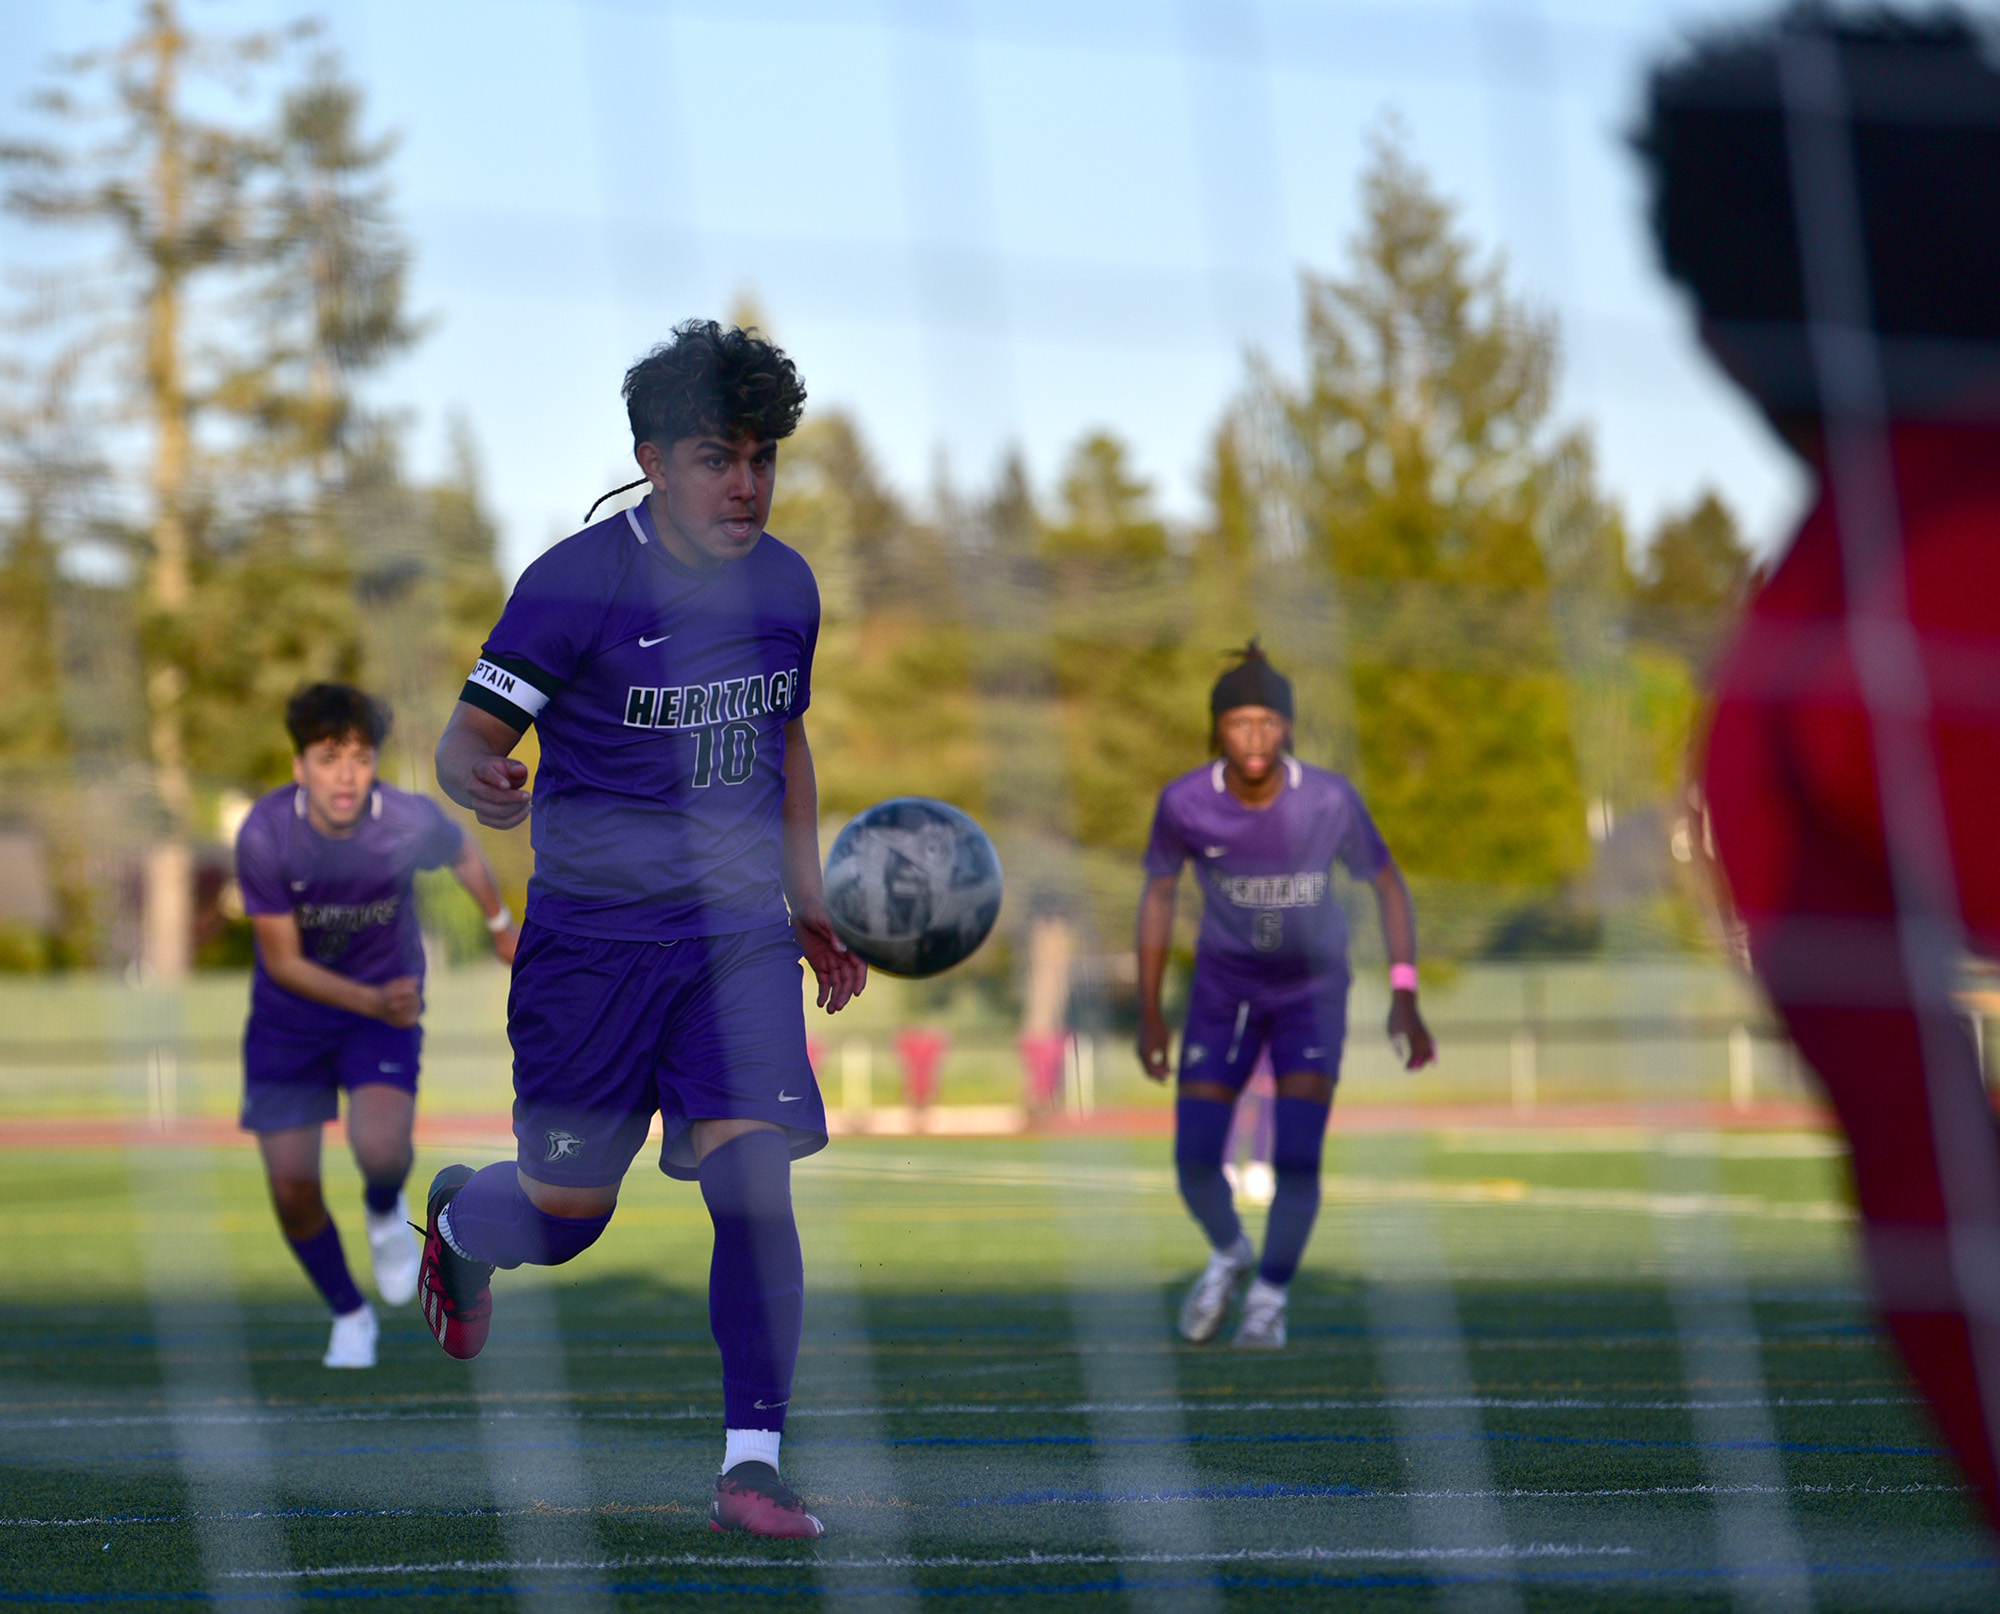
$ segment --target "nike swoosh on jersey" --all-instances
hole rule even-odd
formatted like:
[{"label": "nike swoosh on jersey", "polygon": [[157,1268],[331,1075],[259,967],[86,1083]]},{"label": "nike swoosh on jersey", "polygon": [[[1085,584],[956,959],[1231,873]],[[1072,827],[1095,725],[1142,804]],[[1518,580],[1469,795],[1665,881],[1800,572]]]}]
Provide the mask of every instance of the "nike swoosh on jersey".
[{"label": "nike swoosh on jersey", "polygon": [[663,634],[653,638],[648,638],[642,635],[638,638],[638,643],[641,648],[648,648],[664,641],[672,636],[671,634]]},{"label": "nike swoosh on jersey", "polygon": [[783,1103],[798,1102],[802,1101],[803,1095],[790,1095],[781,1090],[777,1097],[779,1102]]},{"label": "nike swoosh on jersey", "polygon": [[1210,845],[1204,848],[1204,855],[1210,858],[1224,856],[1228,850],[1226,846],[1218,845]]}]

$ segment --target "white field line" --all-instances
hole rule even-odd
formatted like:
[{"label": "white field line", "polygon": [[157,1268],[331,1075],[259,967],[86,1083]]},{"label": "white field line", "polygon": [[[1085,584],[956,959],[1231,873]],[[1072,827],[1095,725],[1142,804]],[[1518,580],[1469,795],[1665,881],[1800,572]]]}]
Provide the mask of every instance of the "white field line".
[{"label": "white field line", "polygon": [[[1760,1195],[1719,1193],[1667,1193],[1638,1189],[1553,1187],[1511,1178],[1464,1180],[1429,1177],[1364,1177],[1328,1170],[1323,1179],[1323,1199],[1344,1203],[1420,1203],[1436,1205],[1517,1205],[1533,1208],[1608,1212],[1663,1217],[1724,1215],[1813,1222],[1853,1222],[1853,1207],[1838,1200],[1773,1200]],[[1024,1163],[988,1162],[960,1169],[920,1162],[838,1161],[821,1156],[811,1170],[868,1174],[876,1178],[949,1181],[958,1186],[1171,1193],[1175,1176],[1164,1168],[1077,1166],[1069,1169]]]},{"label": "white field line", "polygon": [[227,1572],[222,1579],[271,1580],[437,1573],[586,1572],[655,1567],[794,1569],[921,1569],[1371,1561],[1440,1561],[1633,1556],[1637,1550],[1628,1546],[1531,1544],[1516,1546],[1427,1549],[1393,1548],[1279,1548],[1187,1553],[1042,1553],[989,1557],[959,1555],[773,1559],[769,1557],[691,1553],[582,1560],[538,1559],[452,1560]]},{"label": "white field line", "polygon": [[[792,1420],[865,1418],[887,1416],[925,1417],[1039,1414],[1045,1416],[1333,1411],[1480,1409],[1539,1411],[1664,1411],[1902,1406],[1923,1404],[1916,1396],[1838,1397],[1779,1397],[1774,1398],[1609,1400],[1583,1398],[1431,1397],[1229,1401],[1203,1400],[1051,1403],[1024,1401],[792,1409]],[[0,1432],[102,1428],[463,1422],[714,1422],[721,1409],[707,1409],[524,1411],[510,1409],[226,1412],[190,1414],[143,1414],[0,1421]]]},{"label": "white field line", "polygon": [[[1479,1497],[1506,1500],[1579,1501],[1681,1496],[1747,1494],[1764,1488],[1752,1486],[1715,1486],[1700,1483],[1662,1486],[1573,1489],[1509,1488],[1478,1492],[1383,1490],[1313,1499],[1344,1504]],[[94,1528],[185,1523],[197,1517],[224,1522],[301,1516],[296,1509],[259,1512],[130,1516],[84,1516],[69,1518],[0,1518],[0,1528],[37,1529]],[[1787,1487],[1789,1495],[1859,1495],[1892,1496],[1964,1492],[1965,1486],[1946,1483],[1918,1483],[1890,1486],[1862,1483],[1836,1485],[1807,1483]],[[509,1511],[547,1512],[546,1508],[519,1510],[484,1509],[438,1513],[414,1508],[336,1510],[342,1518],[408,1518],[497,1517]],[[1290,1496],[1203,1497],[1204,1502],[1256,1503],[1300,1500]],[[609,1504],[574,1511],[623,1516],[639,1511],[627,1505]],[[868,1499],[844,1498],[842,1504],[851,1506]],[[693,1509],[666,1509],[661,1511],[689,1512]]]}]

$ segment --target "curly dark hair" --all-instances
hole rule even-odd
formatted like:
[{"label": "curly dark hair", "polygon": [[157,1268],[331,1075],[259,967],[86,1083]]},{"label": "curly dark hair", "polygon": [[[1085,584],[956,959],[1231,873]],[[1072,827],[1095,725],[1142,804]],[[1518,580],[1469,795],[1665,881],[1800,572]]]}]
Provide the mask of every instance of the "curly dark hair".
[{"label": "curly dark hair", "polygon": [[1786,73],[1788,60],[1837,63],[1865,262],[1859,264],[1892,412],[1902,415],[1956,414],[1989,406],[2000,356],[2000,128],[2000,78],[1977,26],[1953,6],[1914,12],[1801,3],[1750,25],[1727,26],[1699,36],[1651,73],[1643,125],[1631,138],[1650,178],[1652,226],[1666,273],[1693,294],[1707,341],[1739,381],[1775,416],[1822,413],[1806,322],[1806,278],[1793,193]]},{"label": "curly dark hair", "polygon": [[753,329],[727,328],[712,320],[688,320],[675,327],[672,340],[656,347],[627,371],[622,386],[635,446],[650,441],[665,450],[681,438],[709,435],[725,438],[782,439],[795,431],[806,403],[806,387],[791,358]]},{"label": "curly dark hair", "polygon": [[285,725],[299,754],[318,741],[362,738],[378,749],[391,731],[393,719],[390,707],[351,685],[323,682],[301,687],[291,696],[286,709]]}]

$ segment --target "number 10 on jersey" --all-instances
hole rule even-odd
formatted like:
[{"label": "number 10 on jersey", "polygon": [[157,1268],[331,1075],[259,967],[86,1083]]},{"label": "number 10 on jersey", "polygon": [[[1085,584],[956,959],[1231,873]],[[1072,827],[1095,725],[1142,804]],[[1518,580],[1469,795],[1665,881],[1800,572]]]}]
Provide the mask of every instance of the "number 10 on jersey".
[{"label": "number 10 on jersey", "polygon": [[746,721],[734,721],[719,727],[706,727],[694,731],[695,763],[692,783],[695,788],[705,788],[718,781],[726,785],[740,785],[750,778],[755,763],[758,737],[755,725]]}]

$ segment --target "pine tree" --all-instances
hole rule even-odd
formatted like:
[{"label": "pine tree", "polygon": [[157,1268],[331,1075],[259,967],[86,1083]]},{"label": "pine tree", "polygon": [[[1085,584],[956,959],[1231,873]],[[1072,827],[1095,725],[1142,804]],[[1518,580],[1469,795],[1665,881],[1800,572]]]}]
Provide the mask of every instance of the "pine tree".
[{"label": "pine tree", "polygon": [[[373,683],[403,709],[405,742],[436,726],[500,601],[492,525],[479,509],[468,450],[461,473],[437,489],[411,488],[401,471],[402,420],[372,415],[356,401],[359,381],[418,334],[403,305],[409,251],[391,217],[385,166],[393,143],[363,135],[360,92],[323,56],[281,95],[269,97],[269,69],[308,28],[219,39],[184,28],[175,0],[144,0],[133,31],[117,45],[63,62],[37,106],[60,127],[49,139],[0,146],[12,210],[47,224],[110,230],[117,249],[101,275],[50,275],[33,352],[47,371],[30,389],[65,399],[77,437],[103,446],[137,431],[147,471],[142,481],[110,482],[99,506],[140,512],[121,538],[140,562],[132,599],[154,824],[146,860],[143,962],[154,979],[173,980],[190,957],[190,846],[219,787],[272,784],[289,772],[280,710],[297,683],[327,676]],[[67,495],[53,504],[17,499],[17,561],[29,513],[62,511],[48,542],[105,537],[105,521],[82,522],[83,500]],[[195,115],[194,78],[217,79],[253,98],[238,123]],[[49,490],[47,444],[12,432],[8,471],[18,486]],[[123,610],[117,589],[99,589],[91,610]]]},{"label": "pine tree", "polygon": [[882,477],[855,421],[836,409],[811,414],[783,448],[770,530],[806,555],[822,592],[822,627],[816,666],[812,731],[823,814],[844,817],[890,795],[919,793],[943,796],[976,813],[985,810],[985,765],[952,569],[937,528],[917,521]]},{"label": "pine tree", "polygon": [[116,47],[79,56],[62,65],[63,79],[108,93],[95,105],[59,83],[37,97],[42,112],[82,128],[111,125],[105,140],[8,145],[0,154],[15,175],[7,203],[30,219],[113,230],[118,243],[115,289],[131,320],[102,322],[123,336],[124,373],[133,379],[120,403],[142,422],[148,439],[144,557],[146,583],[142,636],[147,737],[160,825],[145,867],[145,966],[158,979],[176,979],[189,958],[193,790],[188,757],[185,667],[193,630],[197,548],[207,495],[199,462],[199,432],[208,399],[191,357],[194,305],[209,281],[239,273],[252,238],[250,191],[261,147],[247,130],[195,116],[188,108],[189,74],[231,73],[271,57],[277,42],[268,33],[214,41],[185,29],[173,0],[146,0],[136,30]]},{"label": "pine tree", "polygon": [[[1479,265],[1446,203],[1434,194],[1391,136],[1381,138],[1363,182],[1363,218],[1348,274],[1306,280],[1306,370],[1298,385],[1262,370],[1239,443],[1266,511],[1267,553],[1331,577],[1335,599],[1326,624],[1345,638],[1358,781],[1406,868],[1420,876],[1514,887],[1555,888],[1585,866],[1584,810],[1565,668],[1549,608],[1554,517],[1579,468],[1575,442],[1548,442],[1547,420],[1557,352],[1553,327],[1508,294],[1498,265]],[[1601,555],[1605,535],[1592,530],[1580,541]]]}]

